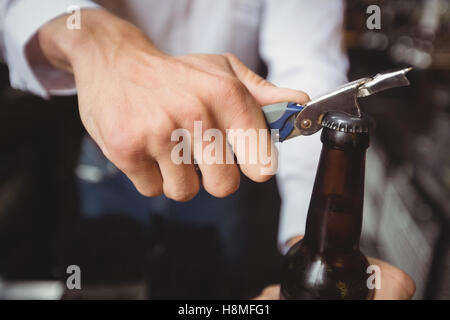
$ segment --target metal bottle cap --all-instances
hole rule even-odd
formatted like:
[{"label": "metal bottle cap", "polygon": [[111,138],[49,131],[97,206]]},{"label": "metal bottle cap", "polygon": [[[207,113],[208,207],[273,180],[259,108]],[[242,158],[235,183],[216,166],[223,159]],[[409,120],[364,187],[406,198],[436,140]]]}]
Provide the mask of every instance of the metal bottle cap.
[{"label": "metal bottle cap", "polygon": [[325,114],[320,124],[324,127],[337,131],[349,133],[367,133],[372,125],[372,121],[366,116],[359,117],[350,115],[342,112],[336,112],[332,111]]}]

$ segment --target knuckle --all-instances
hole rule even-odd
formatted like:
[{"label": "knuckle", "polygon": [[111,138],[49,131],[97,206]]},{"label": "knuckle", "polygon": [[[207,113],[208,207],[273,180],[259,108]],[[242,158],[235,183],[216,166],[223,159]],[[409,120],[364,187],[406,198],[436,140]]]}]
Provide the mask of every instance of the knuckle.
[{"label": "knuckle", "polygon": [[237,104],[230,110],[231,114],[230,121],[230,125],[237,123],[238,123],[240,128],[242,129],[246,129],[251,128],[254,121],[250,115],[249,116],[248,108],[246,105],[242,104],[239,105]]},{"label": "knuckle", "polygon": [[197,121],[203,120],[204,116],[203,111],[199,108],[188,108],[188,109],[183,115],[183,122],[184,122],[188,125],[193,125],[194,122]]},{"label": "knuckle", "polygon": [[232,102],[239,101],[243,102],[248,94],[246,87],[237,79],[232,77],[222,77],[219,82],[218,88],[222,97],[226,99],[231,99]]},{"label": "knuckle", "polygon": [[108,154],[110,154],[113,162],[116,161],[119,166],[123,163],[128,163],[131,161],[137,160],[143,156],[145,152],[146,147],[145,140],[142,136],[133,134],[129,134],[122,132],[116,132],[116,133],[109,135],[107,142]]},{"label": "knuckle", "polygon": [[167,119],[153,119],[150,125],[149,126],[149,131],[151,140],[160,145],[166,145],[171,141],[171,137],[172,133],[176,128],[176,127],[173,123],[173,122]]},{"label": "knuckle", "polygon": [[180,121],[184,129],[192,130],[194,126],[194,121],[204,121],[206,117],[205,108],[200,100],[195,99],[183,106],[183,108],[179,108],[179,113]]},{"label": "knuckle", "polygon": [[218,99],[220,99],[220,105],[226,105],[227,109],[227,112],[230,116],[230,122],[234,122],[235,120],[244,121],[246,125],[251,123],[253,120],[246,116],[249,112],[249,109],[251,105],[252,98],[249,97],[248,91],[246,88],[239,80],[231,78],[220,81],[219,90],[220,91],[217,95]]}]

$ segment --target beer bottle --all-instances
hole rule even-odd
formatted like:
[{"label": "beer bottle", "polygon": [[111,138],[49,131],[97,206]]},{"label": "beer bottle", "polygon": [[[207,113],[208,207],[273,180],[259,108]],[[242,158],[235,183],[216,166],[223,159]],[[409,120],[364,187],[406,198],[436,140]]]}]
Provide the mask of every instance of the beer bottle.
[{"label": "beer bottle", "polygon": [[369,290],[366,282],[369,275],[367,273],[368,261],[359,248],[359,243],[362,225],[365,163],[365,152],[369,145],[369,121],[367,117],[356,117],[337,112],[329,112],[323,117],[321,140],[323,145],[308,212],[304,238],[289,250],[283,260],[280,299],[372,299],[374,290]]}]

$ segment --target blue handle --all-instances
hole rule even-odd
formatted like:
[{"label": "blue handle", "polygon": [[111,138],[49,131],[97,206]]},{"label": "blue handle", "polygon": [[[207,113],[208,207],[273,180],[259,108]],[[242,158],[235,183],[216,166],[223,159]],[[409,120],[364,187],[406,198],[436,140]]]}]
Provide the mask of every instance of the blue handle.
[{"label": "blue handle", "polygon": [[294,129],[295,123],[294,119],[291,117],[305,108],[297,103],[291,102],[284,102],[270,105],[262,107],[269,128],[272,129],[278,130],[279,134],[279,141],[281,142],[285,140],[291,133]]}]

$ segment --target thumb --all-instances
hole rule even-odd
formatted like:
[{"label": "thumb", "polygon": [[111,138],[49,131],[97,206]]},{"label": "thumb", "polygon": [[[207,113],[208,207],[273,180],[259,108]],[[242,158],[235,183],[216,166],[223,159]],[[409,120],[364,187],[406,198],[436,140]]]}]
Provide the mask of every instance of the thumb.
[{"label": "thumb", "polygon": [[309,96],[303,91],[286,88],[280,88],[256,74],[251,70],[235,56],[232,54],[228,53],[224,55],[228,60],[233,71],[239,80],[244,84],[251,94],[260,105],[265,105],[288,101],[303,104],[310,100]]}]

